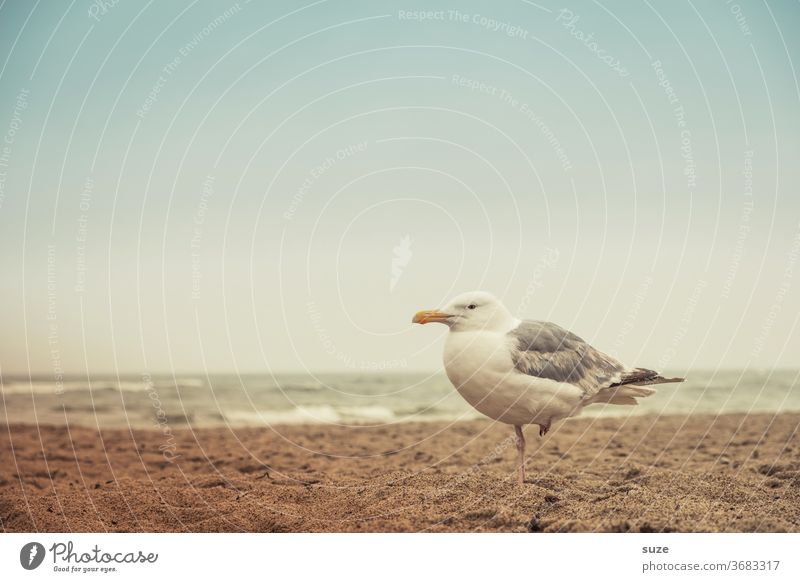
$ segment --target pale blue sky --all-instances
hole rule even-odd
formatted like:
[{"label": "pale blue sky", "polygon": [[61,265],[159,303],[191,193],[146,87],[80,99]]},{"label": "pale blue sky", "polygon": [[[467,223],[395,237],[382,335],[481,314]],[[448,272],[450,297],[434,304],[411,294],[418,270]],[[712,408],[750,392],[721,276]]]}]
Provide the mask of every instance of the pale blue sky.
[{"label": "pale blue sky", "polygon": [[0,365],[4,374],[169,371],[349,370],[382,366],[401,371],[438,369],[444,328],[410,326],[413,311],[439,305],[456,292],[479,288],[497,293],[521,317],[554,320],[631,363],[672,368],[798,365],[800,296],[800,176],[797,2],[570,2],[403,2],[138,3],[124,0],[102,11],[92,2],[5,1],[0,7],[0,132],[7,148],[0,164],[0,234],[3,296]]}]

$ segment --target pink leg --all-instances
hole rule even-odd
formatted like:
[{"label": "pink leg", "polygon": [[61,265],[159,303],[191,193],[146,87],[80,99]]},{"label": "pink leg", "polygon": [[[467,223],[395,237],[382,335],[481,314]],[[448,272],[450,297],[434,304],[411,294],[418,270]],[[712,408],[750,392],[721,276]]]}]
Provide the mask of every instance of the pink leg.
[{"label": "pink leg", "polygon": [[515,425],[516,443],[518,454],[518,480],[520,484],[523,484],[525,479],[525,441],[523,431],[521,425]]}]

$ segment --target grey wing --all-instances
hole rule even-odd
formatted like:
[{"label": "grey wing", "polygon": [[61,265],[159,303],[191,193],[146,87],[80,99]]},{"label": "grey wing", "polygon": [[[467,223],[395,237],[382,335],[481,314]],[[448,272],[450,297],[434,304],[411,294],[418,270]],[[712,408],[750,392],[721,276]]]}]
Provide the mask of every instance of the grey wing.
[{"label": "grey wing", "polygon": [[597,350],[576,335],[555,324],[547,322],[524,320],[520,325],[509,333],[512,339],[512,357],[515,367],[524,374],[572,384],[581,388],[587,397],[593,395],[601,389],[622,381],[626,373],[625,366],[613,358]]}]

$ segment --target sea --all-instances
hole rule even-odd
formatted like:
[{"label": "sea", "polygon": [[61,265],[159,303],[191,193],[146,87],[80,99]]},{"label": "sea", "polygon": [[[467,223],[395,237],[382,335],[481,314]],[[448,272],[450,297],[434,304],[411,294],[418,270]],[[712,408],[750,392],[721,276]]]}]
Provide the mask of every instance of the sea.
[{"label": "sea", "polygon": [[[62,379],[0,377],[0,423],[75,425],[101,428],[116,427],[234,427],[294,424],[337,424],[380,425],[409,422],[469,420],[482,417],[460,397],[443,374],[381,373],[338,373],[334,374],[167,375],[106,376]],[[655,395],[641,400],[639,406],[593,405],[585,409],[581,416],[604,416],[743,413],[800,411],[800,370],[698,370],[680,373],[686,376],[685,383],[660,385]]]}]

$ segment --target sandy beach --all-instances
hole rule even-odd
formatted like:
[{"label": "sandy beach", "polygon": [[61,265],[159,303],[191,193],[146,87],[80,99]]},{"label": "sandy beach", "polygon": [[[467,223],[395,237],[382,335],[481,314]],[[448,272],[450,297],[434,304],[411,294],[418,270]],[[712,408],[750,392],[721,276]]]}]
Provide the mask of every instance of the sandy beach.
[{"label": "sandy beach", "polygon": [[515,481],[514,449],[510,427],[485,421],[409,423],[368,427],[310,425],[236,429],[214,428],[176,430],[170,435],[159,430],[93,429],[81,427],[14,425],[0,427],[0,516],[3,531],[303,532],[307,531],[590,532],[728,531],[765,532],[800,531],[800,413],[577,419],[559,423],[544,439],[528,428],[528,482],[521,488]]}]

